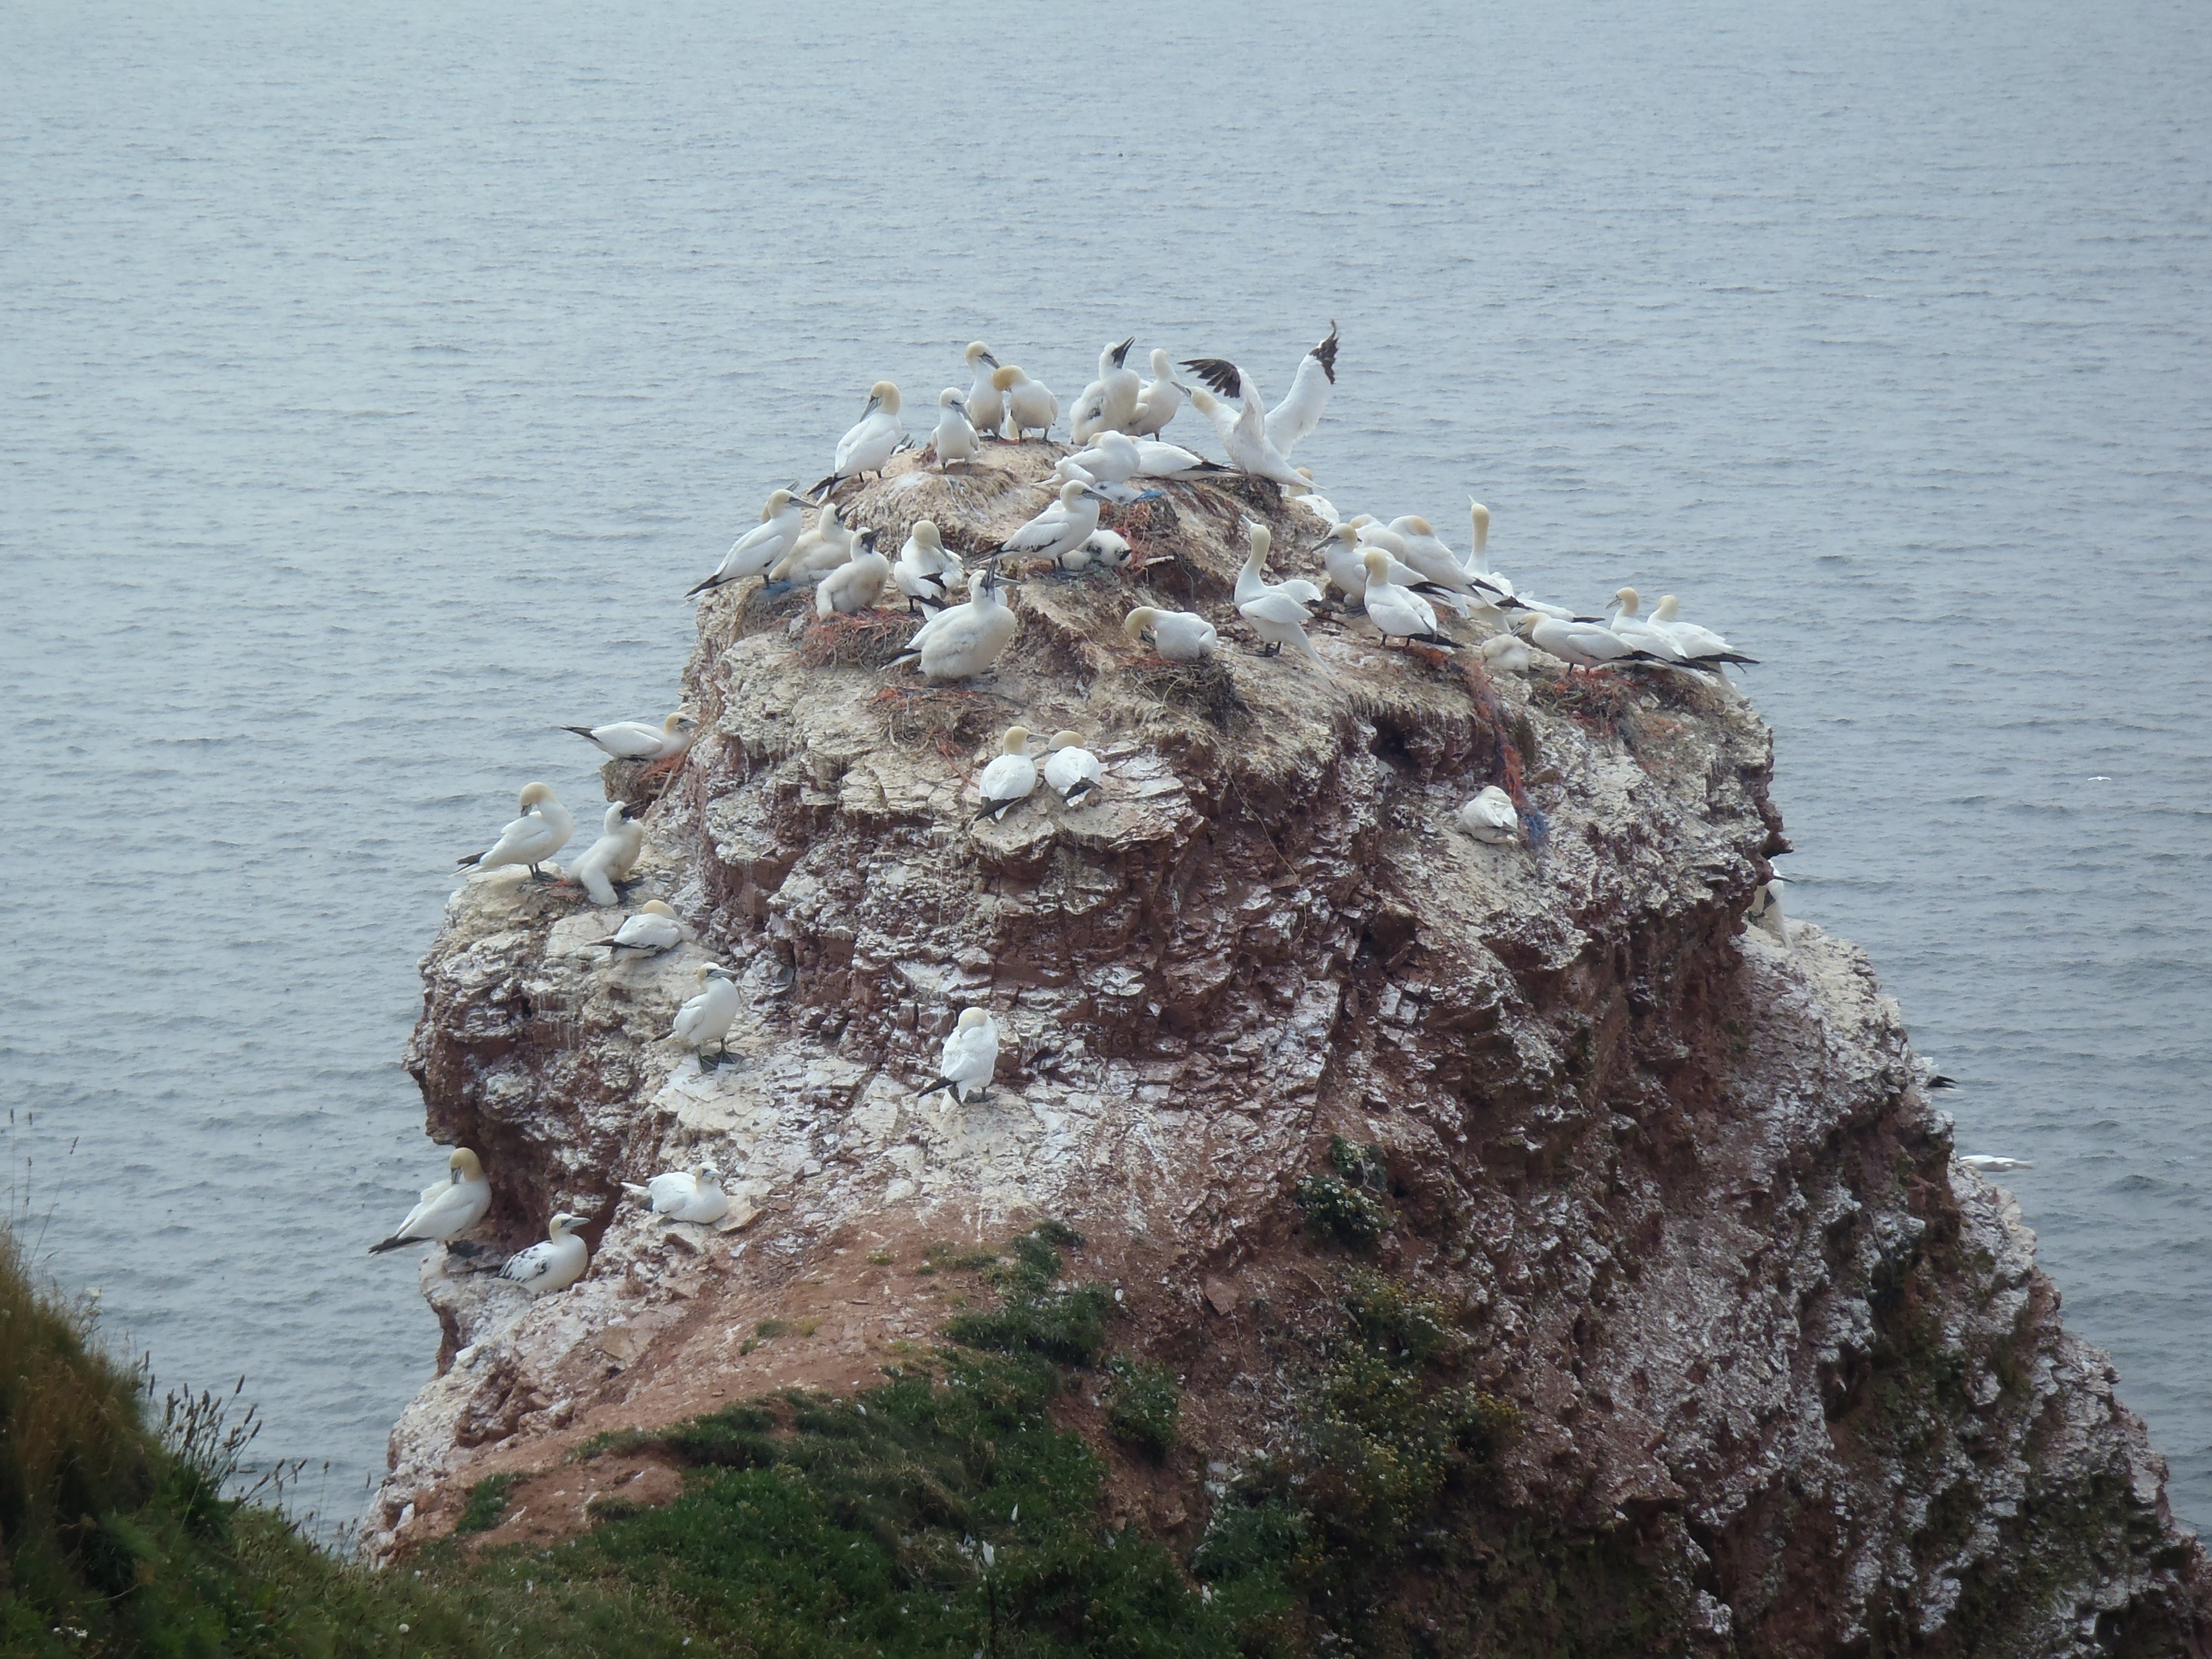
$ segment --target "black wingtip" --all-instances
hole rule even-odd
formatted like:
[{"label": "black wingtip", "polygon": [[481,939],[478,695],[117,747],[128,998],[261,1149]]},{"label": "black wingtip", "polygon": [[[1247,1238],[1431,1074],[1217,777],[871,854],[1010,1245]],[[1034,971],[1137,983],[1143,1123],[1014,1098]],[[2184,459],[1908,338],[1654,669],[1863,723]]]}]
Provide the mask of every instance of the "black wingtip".
[{"label": "black wingtip", "polygon": [[374,1255],[404,1248],[411,1243],[421,1242],[404,1238],[397,1235],[369,1248],[368,1254]]},{"label": "black wingtip", "polygon": [[1242,376],[1236,365],[1227,360],[1209,358],[1185,361],[1182,366],[1198,376],[1211,389],[1222,397],[1238,397],[1241,392]]},{"label": "black wingtip", "polygon": [[483,854],[478,853],[463,856],[456,861],[456,868],[464,868],[472,866],[480,863]]},{"label": "black wingtip", "polygon": [[572,732],[584,738],[588,741],[594,741],[591,729],[574,726],[562,726],[556,728]]},{"label": "black wingtip", "polygon": [[687,591],[684,596],[688,599],[719,586],[716,577],[711,575]]},{"label": "black wingtip", "polygon": [[1339,344],[1339,329],[1335,320],[1332,319],[1330,333],[1313,349],[1311,354],[1321,365],[1331,384],[1334,382],[1334,368]]}]

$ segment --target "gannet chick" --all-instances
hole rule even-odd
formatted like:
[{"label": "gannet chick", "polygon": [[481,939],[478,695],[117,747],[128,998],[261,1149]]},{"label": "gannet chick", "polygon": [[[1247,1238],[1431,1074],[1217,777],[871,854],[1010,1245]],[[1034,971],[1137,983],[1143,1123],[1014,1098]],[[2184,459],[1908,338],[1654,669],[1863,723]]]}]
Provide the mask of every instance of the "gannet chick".
[{"label": "gannet chick", "polygon": [[1679,600],[1675,595],[1663,595],[1650,620],[1650,625],[1668,638],[1687,660],[1699,663],[1756,665],[1757,659],[1733,652],[1723,637],[1703,626],[1679,621]]},{"label": "gannet chick", "polygon": [[1132,554],[1131,544],[1126,538],[1115,532],[1101,529],[1094,532],[1078,550],[1089,560],[1112,569],[1120,569],[1128,562]]},{"label": "gannet chick", "polygon": [[1285,644],[1292,647],[1326,676],[1334,677],[1304,632],[1304,624],[1311,618],[1307,605],[1285,590],[1287,586],[1268,590],[1237,605],[1238,611],[1267,647],[1263,654],[1275,656]]},{"label": "gannet chick", "polygon": [[910,612],[920,603],[941,607],[948,602],[950,589],[964,584],[964,570],[957,556],[944,546],[939,526],[933,520],[925,519],[915,521],[891,571],[897,590],[908,599]]},{"label": "gannet chick", "polygon": [[572,1231],[585,1224],[585,1218],[566,1212],[550,1217],[548,1238],[511,1256],[500,1272],[502,1279],[520,1285],[534,1297],[564,1291],[583,1277],[589,1265],[589,1254],[585,1241]]},{"label": "gannet chick", "polygon": [[675,911],[665,902],[655,899],[647,901],[638,913],[626,919],[614,934],[602,942],[616,952],[629,949],[651,956],[673,948],[683,941],[683,928]]},{"label": "gannet chick", "polygon": [[1956,1159],[1960,1164],[1978,1174],[1986,1175],[2034,1168],[2035,1164],[2032,1161],[1996,1155],[1962,1155]]},{"label": "gannet chick", "polygon": [[756,575],[763,574],[788,554],[803,531],[801,499],[790,489],[779,489],[773,491],[763,510],[760,523],[734,543],[714,573],[687,592],[687,598]]},{"label": "gannet chick", "polygon": [[1235,412],[1202,387],[1191,390],[1192,406],[1212,422],[1223,442],[1231,465],[1239,471],[1272,479],[1292,492],[1304,492],[1312,487],[1310,474],[1294,469],[1267,437],[1259,389],[1232,363],[1222,359],[1200,359],[1184,364],[1223,398],[1234,397],[1240,400]]},{"label": "gannet chick", "polygon": [[1072,479],[1061,486],[1056,501],[1041,512],[1008,538],[1000,550],[1002,555],[1018,554],[1042,557],[1057,564],[1097,530],[1101,496],[1095,486]]},{"label": "gannet chick", "polygon": [[1050,427],[1059,420],[1059,403],[1054,394],[1040,382],[1030,380],[1018,366],[1007,365],[993,372],[993,385],[1006,396],[1007,418],[1017,442],[1024,439],[1030,429],[1036,429],[1041,436],[1048,436]]},{"label": "gannet chick", "polygon": [[717,1046],[716,1066],[726,1054],[726,1035],[740,1010],[741,997],[730,969],[710,962],[698,969],[702,989],[681,1006],[674,1018],[671,1036],[677,1042],[696,1053],[702,1073],[710,1064],[704,1051],[710,1043]]},{"label": "gannet chick", "polygon": [[969,466],[980,447],[980,439],[964,409],[960,392],[956,388],[945,388],[939,395],[940,415],[932,437],[932,447],[942,471],[956,462]]},{"label": "gannet chick", "polygon": [[629,816],[626,804],[617,802],[609,807],[604,817],[603,832],[570,870],[571,878],[585,888],[593,904],[605,907],[619,902],[614,884],[629,877],[643,852],[644,826]]},{"label": "gannet chick", "polygon": [[943,610],[922,624],[893,662],[893,665],[917,656],[919,670],[927,678],[942,680],[969,678],[988,671],[1018,629],[1018,618],[1000,597],[995,570],[988,567],[980,581],[970,581],[970,600]]},{"label": "gannet chick", "polygon": [[956,1104],[985,1100],[994,1073],[1000,1048],[1000,1036],[994,1022],[984,1008],[971,1007],[965,1010],[943,1046],[939,1075],[915,1092],[918,1098],[944,1089],[951,1089]]},{"label": "gannet chick", "polygon": [[[1101,391],[1094,434],[1103,432],[1126,433],[1133,420],[1143,383],[1138,373],[1127,366],[1127,358],[1136,337],[1133,336],[1116,345],[1110,345],[1103,349],[1099,361],[1099,381]],[[1079,442],[1093,434],[1077,434]]]},{"label": "gannet chick", "polygon": [[454,1149],[448,1158],[449,1176],[422,1189],[418,1201],[391,1237],[370,1248],[369,1254],[383,1253],[418,1243],[448,1243],[480,1223],[490,1206],[492,1194],[477,1153],[465,1147]]},{"label": "gannet chick", "polygon": [[1450,647],[1453,642],[1438,633],[1435,613],[1420,596],[1391,580],[1392,556],[1380,547],[1369,547],[1362,556],[1367,577],[1364,601],[1366,616],[1381,630],[1386,647],[1393,637]]},{"label": "gannet chick", "polygon": [[701,1163],[686,1170],[660,1173],[644,1184],[623,1182],[625,1192],[645,1201],[654,1213],[677,1222],[709,1224],[720,1220],[731,1208],[730,1200],[720,1184],[720,1170],[711,1164]]},{"label": "gannet chick", "polygon": [[1561,619],[1532,611],[1517,615],[1512,626],[1534,646],[1567,663],[1571,668],[1592,669],[1613,663],[1629,660],[1662,661],[1638,649],[1601,623]]},{"label": "gannet chick", "polygon": [[858,532],[844,524],[836,502],[823,505],[813,525],[798,538],[790,552],[767,573],[772,584],[817,580],[821,575],[847,561],[858,542]]},{"label": "gannet chick", "polygon": [[545,879],[538,867],[567,844],[575,830],[574,817],[560,804],[550,785],[534,781],[521,790],[519,799],[520,816],[505,825],[497,841],[487,850],[459,859],[458,867],[487,870],[514,865],[526,865],[533,878]]},{"label": "gannet chick", "polygon": [[1510,796],[1501,787],[1487,786],[1462,806],[1458,815],[1461,824],[1477,841],[1490,844],[1501,844],[1517,841],[1519,830],[1518,817]]},{"label": "gannet chick", "polygon": [[1132,610],[1124,620],[1123,631],[1130,639],[1149,641],[1164,660],[1186,662],[1208,659],[1214,656],[1218,642],[1215,628],[1203,618],[1191,613],[1141,606]]},{"label": "gannet chick", "polygon": [[585,738],[611,757],[623,759],[665,759],[684,752],[690,745],[697,721],[679,711],[670,714],[658,728],[642,722],[622,722],[591,728],[568,725],[559,728]]},{"label": "gannet chick", "polygon": [[1265,577],[1265,568],[1272,546],[1272,532],[1267,526],[1255,522],[1248,525],[1249,552],[1246,562],[1241,568],[1234,588],[1234,599],[1240,606],[1268,593],[1282,593],[1303,606],[1321,605],[1325,597],[1321,588],[1302,578],[1290,578],[1279,583],[1269,583]]},{"label": "gannet chick", "polygon": [[872,526],[860,533],[854,556],[823,576],[817,586],[816,606],[817,616],[823,617],[874,608],[891,575],[891,561],[876,550],[878,531]]},{"label": "gannet chick", "polygon": [[809,494],[817,496],[847,479],[869,472],[880,473],[905,436],[900,416],[901,399],[898,386],[886,380],[874,383],[862,418],[844,434],[837,447],[832,473],[819,482]]},{"label": "gannet chick", "polygon": [[985,768],[977,784],[982,805],[975,817],[1001,821],[1007,811],[1033,793],[1038,781],[1038,769],[1026,753],[1030,735],[1026,728],[1018,725],[1008,727],[1002,737],[1001,751]]},{"label": "gannet chick", "polygon": [[1135,410],[1125,429],[1133,438],[1156,438],[1179,411],[1184,400],[1182,389],[1173,378],[1173,366],[1169,352],[1157,348],[1149,354],[1153,379],[1141,385]]},{"label": "gannet chick", "polygon": [[1073,731],[1063,730],[1054,734],[1042,770],[1044,782],[1068,805],[1073,806],[1086,793],[1102,789],[1103,764],[1095,754],[1082,745],[1079,734]]},{"label": "gannet chick", "polygon": [[1784,945],[1790,945],[1790,926],[1782,906],[1782,881],[1778,878],[1762,884],[1754,890],[1746,913],[1746,921],[1766,931]]},{"label": "gannet chick", "polygon": [[994,378],[1000,364],[985,343],[973,342],[966,349],[965,360],[971,375],[971,386],[963,403],[966,418],[980,434],[999,436],[1006,417],[1005,394]]},{"label": "gannet chick", "polygon": [[1339,338],[1338,326],[1333,319],[1330,334],[1307,352],[1299,363],[1291,390],[1283,401],[1266,415],[1265,428],[1267,437],[1280,454],[1287,459],[1296,446],[1316,428],[1332,391]]},{"label": "gannet chick", "polygon": [[1500,634],[1484,642],[1480,652],[1486,668],[1492,672],[1527,676],[1533,665],[1533,652],[1528,643],[1516,634],[1508,632]]}]

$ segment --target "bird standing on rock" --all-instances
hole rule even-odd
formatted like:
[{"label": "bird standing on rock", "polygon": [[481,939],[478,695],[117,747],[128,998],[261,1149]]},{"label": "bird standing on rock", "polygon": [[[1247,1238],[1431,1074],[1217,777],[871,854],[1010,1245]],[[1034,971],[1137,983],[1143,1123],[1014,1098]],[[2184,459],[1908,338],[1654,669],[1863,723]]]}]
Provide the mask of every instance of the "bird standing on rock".
[{"label": "bird standing on rock", "polygon": [[694,1052],[702,1073],[710,1066],[705,1050],[709,1044],[717,1045],[716,1066],[726,1056],[726,1035],[740,1010],[741,998],[731,969],[719,963],[709,963],[698,969],[702,990],[684,1003],[675,1016],[671,1035],[675,1041]]},{"label": "bird standing on rock", "polygon": [[476,1152],[463,1146],[450,1153],[448,1177],[422,1190],[420,1199],[392,1236],[369,1249],[371,1254],[384,1253],[418,1243],[448,1243],[475,1226],[489,1211],[493,1194]]},{"label": "bird standing on rock", "polygon": [[939,395],[940,414],[930,441],[941,471],[956,462],[969,466],[980,447],[980,439],[964,409],[961,394],[957,388],[945,388]]},{"label": "bird standing on rock", "polygon": [[816,610],[821,618],[874,608],[892,574],[890,560],[876,550],[878,532],[873,526],[860,532],[853,556],[825,574],[817,586]]},{"label": "bird standing on rock", "polygon": [[592,728],[568,725],[558,728],[581,736],[613,758],[638,760],[669,758],[684,752],[690,744],[697,721],[679,710],[668,715],[659,728],[643,722],[620,722]]},{"label": "bird standing on rock", "polygon": [[820,576],[847,561],[858,542],[858,532],[844,524],[838,506],[832,501],[821,507],[814,525],[797,538],[790,551],[768,571],[771,595],[788,591],[787,584],[817,581]]},{"label": "bird standing on rock", "polygon": [[796,493],[790,489],[777,489],[771,495],[763,510],[760,524],[734,543],[714,573],[687,592],[687,599],[766,572],[788,555],[803,531],[802,503]]},{"label": "bird standing on rock", "polygon": [[1097,530],[1102,496],[1096,486],[1072,479],[1060,486],[1057,499],[1008,538],[999,551],[1003,555],[1017,554],[1042,558],[1057,565]]},{"label": "bird standing on rock", "polygon": [[1366,579],[1364,602],[1368,618],[1381,630],[1386,647],[1393,637],[1449,647],[1453,644],[1438,632],[1435,612],[1420,595],[1398,585],[1391,579],[1392,556],[1382,547],[1370,546],[1362,556]]},{"label": "bird standing on rock", "polygon": [[847,479],[871,472],[880,473],[905,437],[900,417],[901,398],[898,386],[886,380],[874,383],[861,420],[845,433],[837,447],[832,473],[817,483],[810,494],[817,497]]},{"label": "bird standing on rock", "polygon": [[1086,793],[1100,791],[1103,781],[1103,765],[1097,755],[1082,745],[1079,734],[1068,729],[1054,733],[1042,771],[1043,781],[1071,807]]},{"label": "bird standing on rock", "polygon": [[988,672],[1018,630],[1018,618],[1000,597],[995,570],[987,567],[980,580],[970,581],[970,600],[940,611],[919,628],[890,665],[917,658],[920,672],[933,680],[967,679]]},{"label": "bird standing on rock", "polygon": [[964,571],[958,556],[945,547],[939,526],[933,520],[924,519],[915,522],[891,571],[896,589],[908,599],[910,613],[919,603],[942,608],[948,601],[950,589],[964,582]]},{"label": "bird standing on rock", "polygon": [[1136,338],[1133,336],[1116,345],[1109,345],[1103,349],[1099,361],[1099,379],[1085,389],[1075,409],[1071,423],[1072,440],[1079,447],[1104,432],[1125,432],[1134,418],[1143,385],[1137,372],[1127,367],[1126,358]]},{"label": "bird standing on rock", "polygon": [[975,817],[1000,821],[1012,807],[1031,794],[1038,781],[1038,769],[1026,752],[1030,735],[1023,726],[1010,726],[1002,736],[1001,750],[983,770],[978,785],[982,807]]},{"label": "bird standing on rock", "polygon": [[1141,385],[1134,416],[1124,429],[1133,438],[1157,438],[1182,407],[1184,398],[1182,389],[1173,379],[1171,356],[1164,349],[1156,349],[1149,355],[1154,379]]},{"label": "bird standing on rock", "polygon": [[939,1075],[915,1092],[918,1098],[944,1089],[951,1089],[956,1103],[974,1103],[988,1098],[988,1086],[994,1077],[1000,1048],[1000,1035],[988,1011],[977,1006],[965,1009],[943,1045]]},{"label": "bird standing on rock", "polygon": [[1007,364],[993,372],[992,383],[1005,397],[1007,419],[1017,441],[1024,440],[1030,429],[1036,429],[1041,436],[1048,436],[1050,427],[1059,420],[1059,404],[1056,397],[1042,383],[1030,379],[1019,367]]},{"label": "bird standing on rock", "polygon": [[521,816],[506,824],[496,842],[485,851],[462,857],[457,867],[488,870],[514,865],[526,866],[533,879],[547,879],[538,867],[567,844],[574,832],[574,818],[557,799],[552,788],[541,781],[526,785],[518,799]]},{"label": "bird standing on rock", "polygon": [[630,950],[653,956],[681,944],[684,933],[676,912],[665,902],[655,899],[647,901],[637,914],[627,918],[615,933],[603,941],[613,951]]},{"label": "bird standing on rock", "polygon": [[619,901],[615,884],[630,877],[641,856],[644,841],[644,825],[631,817],[626,803],[611,805],[604,817],[602,834],[577,861],[570,872],[571,878],[585,889],[594,906],[611,906]]},{"label": "bird standing on rock", "polygon": [[981,436],[999,436],[1006,416],[1004,392],[993,379],[1000,365],[988,346],[980,341],[969,343],[964,356],[971,377],[971,386],[963,400],[963,415]]},{"label": "bird standing on rock", "polygon": [[1142,606],[1131,610],[1121,626],[1128,638],[1151,642],[1162,659],[1170,662],[1191,662],[1212,659],[1218,644],[1215,629],[1210,623],[1192,613]]},{"label": "bird standing on rock", "polygon": [[501,1268],[501,1279],[517,1284],[534,1297],[564,1291],[581,1279],[589,1267],[589,1251],[585,1241],[572,1231],[586,1224],[586,1218],[563,1212],[550,1217],[548,1239],[517,1253]]}]

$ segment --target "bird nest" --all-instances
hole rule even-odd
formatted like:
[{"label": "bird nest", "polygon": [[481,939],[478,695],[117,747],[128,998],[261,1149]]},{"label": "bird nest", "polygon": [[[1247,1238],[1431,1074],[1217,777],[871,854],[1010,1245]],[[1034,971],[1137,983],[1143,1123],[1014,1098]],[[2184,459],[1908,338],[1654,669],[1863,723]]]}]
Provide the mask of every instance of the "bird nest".
[{"label": "bird nest", "polygon": [[1531,684],[1530,701],[1548,711],[1561,714],[1587,730],[1632,743],[1632,722],[1644,689],[1613,670],[1596,670],[1583,673],[1570,673],[1557,680],[1535,682]]},{"label": "bird nest", "polygon": [[813,620],[807,626],[800,641],[799,655],[804,665],[814,668],[850,666],[873,668],[886,665],[902,651],[920,623],[903,611],[874,609]]},{"label": "bird nest", "polygon": [[872,701],[884,712],[890,737],[902,745],[934,747],[950,761],[971,750],[983,738],[1003,724],[1004,712],[995,699],[983,693],[951,688],[891,685],[882,688]]},{"label": "bird nest", "polygon": [[1138,661],[1119,675],[1120,688],[1140,702],[1198,714],[1218,729],[1225,730],[1249,709],[1229,669],[1215,658],[1192,662],[1172,662],[1156,658]]}]

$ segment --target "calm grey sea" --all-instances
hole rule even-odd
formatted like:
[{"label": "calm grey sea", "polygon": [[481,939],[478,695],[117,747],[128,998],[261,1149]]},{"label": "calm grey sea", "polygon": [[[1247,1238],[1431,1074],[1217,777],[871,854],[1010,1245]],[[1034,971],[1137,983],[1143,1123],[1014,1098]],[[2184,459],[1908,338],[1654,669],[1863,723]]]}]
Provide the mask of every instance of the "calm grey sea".
[{"label": "calm grey sea", "polygon": [[1301,456],[1343,511],[1425,512],[1458,540],[1470,491],[1495,510],[1498,564],[1547,595],[1595,605],[1622,582],[1670,592],[1765,661],[1748,683],[1778,732],[1796,912],[1863,941],[1958,1093],[1961,1147],[2034,1158],[2014,1182],[2076,1329],[2110,1349],[2175,1472],[2178,1507],[2212,1522],[2212,869],[2210,427],[2212,12],[2184,0],[1452,6],[779,8],[665,3],[111,4],[17,0],[0,9],[0,721],[10,918],[0,1037],[12,1183],[65,1284],[101,1288],[108,1329],[173,1381],[246,1385],[268,1417],[263,1450],[331,1465],[305,1499],[348,1516],[435,1343],[408,1260],[362,1255],[440,1166],[399,1060],[454,856],[482,844],[532,777],[588,802],[592,753],[553,725],[664,713],[691,635],[682,598],[778,482],[817,476],[878,375],[927,407],[976,336],[1071,395],[1108,339],[1237,357],[1275,389],[1334,316],[1345,341],[1336,401]]}]

